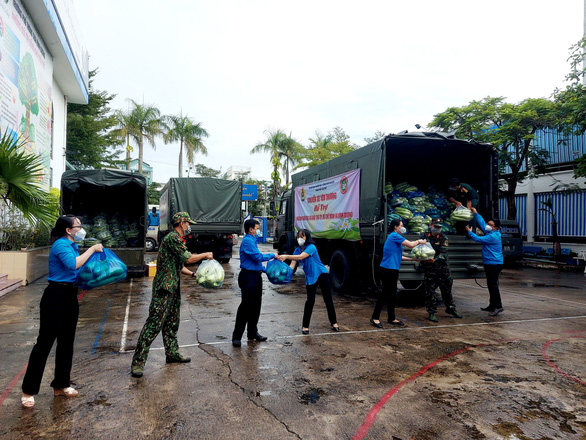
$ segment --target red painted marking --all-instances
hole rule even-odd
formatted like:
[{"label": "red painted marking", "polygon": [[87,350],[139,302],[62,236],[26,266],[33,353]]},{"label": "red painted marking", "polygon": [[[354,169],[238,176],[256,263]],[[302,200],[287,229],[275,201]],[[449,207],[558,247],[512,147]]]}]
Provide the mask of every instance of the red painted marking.
[{"label": "red painted marking", "polygon": [[364,438],[373,424],[377,415],[391,397],[399,391],[403,387],[424,374],[432,368],[442,362],[456,355],[474,348],[489,345],[487,344],[479,344],[465,347],[443,356],[422,368],[417,372],[397,385],[381,398],[381,399],[368,413],[363,423],[352,438],[352,440],[360,440]]},{"label": "red painted marking", "polygon": [[[543,357],[550,367],[552,367],[555,371],[569,379],[586,386],[586,383],[578,378],[567,373],[562,370],[554,363],[549,358],[546,353],[548,347],[555,342],[559,341],[561,339],[556,339],[546,342],[542,347],[542,355]],[[575,337],[585,337],[583,336],[572,336]]]},{"label": "red painted marking", "polygon": [[16,385],[20,379],[25,373],[28,365],[28,362],[23,368],[12,380],[9,385],[5,388],[0,396],[0,406],[2,405],[4,401]]},{"label": "red painted marking", "polygon": [[87,292],[87,290],[83,291],[78,297],[78,301],[80,301]]}]

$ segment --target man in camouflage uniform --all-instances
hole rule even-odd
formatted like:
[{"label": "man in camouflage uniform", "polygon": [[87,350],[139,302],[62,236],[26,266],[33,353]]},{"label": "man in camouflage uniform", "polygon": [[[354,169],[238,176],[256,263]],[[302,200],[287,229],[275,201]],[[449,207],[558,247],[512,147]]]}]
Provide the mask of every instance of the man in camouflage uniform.
[{"label": "man in camouflage uniform", "polygon": [[183,265],[192,264],[203,259],[213,259],[213,253],[191,254],[187,249],[182,238],[191,231],[190,224],[195,224],[187,212],[178,212],[172,218],[174,229],[168,233],[162,241],[159,250],[157,261],[157,272],[153,281],[152,298],[149,310],[149,315],[138,339],[131,367],[131,373],[133,377],[141,377],[151,344],[161,330],[164,344],[167,363],[183,363],[190,362],[190,358],[179,355],[177,336],[180,320],[180,273],[193,277],[197,275]]},{"label": "man in camouflage uniform", "polygon": [[435,291],[438,285],[446,308],[445,312],[457,318],[463,317],[457,312],[453,301],[452,290],[453,279],[452,279],[448,263],[448,240],[441,231],[441,219],[435,217],[430,223],[430,230],[420,235],[419,239],[425,239],[432,246],[436,253],[433,259],[426,261],[420,263],[424,273],[425,303],[428,314],[429,312],[428,320],[435,322],[439,322],[436,316],[437,308],[437,302]]}]

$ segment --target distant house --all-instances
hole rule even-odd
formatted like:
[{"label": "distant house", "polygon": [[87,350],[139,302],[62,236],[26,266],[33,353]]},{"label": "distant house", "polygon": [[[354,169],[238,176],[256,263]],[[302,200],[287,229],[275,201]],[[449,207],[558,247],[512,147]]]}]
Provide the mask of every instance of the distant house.
[{"label": "distant house", "polygon": [[[142,164],[142,174],[144,175],[147,180],[147,185],[150,185],[153,181],[153,168],[147,163],[143,161]],[[128,170],[129,170],[134,173],[138,173],[138,159],[134,159],[130,161]]]},{"label": "distant house", "polygon": [[[576,165],[574,160],[586,154],[586,135],[564,135],[554,130],[538,130],[532,143],[534,147],[545,149],[549,154],[545,173],[533,179],[527,179],[517,186],[515,200],[517,211],[516,219],[520,226],[522,235],[527,242],[546,242],[551,241],[552,233],[552,220],[550,214],[539,209],[544,207],[542,202],[547,202],[548,198],[552,200],[556,217],[559,237],[562,243],[586,244],[586,182],[585,178],[573,179],[574,169]],[[499,213],[501,218],[507,218],[507,208],[505,199],[501,199],[499,205]],[[568,192],[558,189],[562,185],[572,185],[580,189]],[[523,167],[522,172],[527,168]]]}]

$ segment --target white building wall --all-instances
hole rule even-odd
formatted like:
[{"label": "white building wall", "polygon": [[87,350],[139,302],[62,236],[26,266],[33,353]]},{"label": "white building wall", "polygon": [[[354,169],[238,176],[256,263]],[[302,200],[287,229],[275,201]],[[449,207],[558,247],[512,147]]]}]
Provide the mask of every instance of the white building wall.
[{"label": "white building wall", "polygon": [[53,149],[51,162],[52,176],[52,187],[56,188],[60,188],[62,175],[66,169],[65,167],[66,159],[65,155],[66,147],[66,135],[67,103],[66,98],[54,78],[53,80],[53,113]]}]

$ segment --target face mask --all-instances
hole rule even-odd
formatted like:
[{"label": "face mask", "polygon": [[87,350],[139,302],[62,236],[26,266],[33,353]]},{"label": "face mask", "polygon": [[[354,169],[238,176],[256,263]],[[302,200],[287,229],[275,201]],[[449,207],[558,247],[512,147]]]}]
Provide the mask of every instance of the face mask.
[{"label": "face mask", "polygon": [[493,230],[493,229],[490,225],[486,225],[485,228],[485,230],[489,232]]},{"label": "face mask", "polygon": [[440,228],[436,227],[431,227],[431,232],[434,234],[439,234],[441,231],[441,226]]},{"label": "face mask", "polygon": [[305,244],[305,240],[302,238],[298,238],[297,241],[299,245],[299,246],[303,246]]},{"label": "face mask", "polygon": [[405,227],[401,227],[399,230],[400,234],[405,234],[407,231]]},{"label": "face mask", "polygon": [[86,235],[86,231],[82,228],[80,228],[76,233],[74,236],[74,241],[79,242],[77,241],[82,241],[85,239]]},{"label": "face mask", "polygon": [[256,229],[255,232],[255,237],[261,237],[261,233],[260,229]]},{"label": "face mask", "polygon": [[186,232],[185,230],[186,235],[190,234],[192,230],[191,231],[191,227],[189,223]]}]

